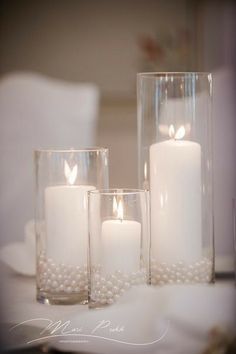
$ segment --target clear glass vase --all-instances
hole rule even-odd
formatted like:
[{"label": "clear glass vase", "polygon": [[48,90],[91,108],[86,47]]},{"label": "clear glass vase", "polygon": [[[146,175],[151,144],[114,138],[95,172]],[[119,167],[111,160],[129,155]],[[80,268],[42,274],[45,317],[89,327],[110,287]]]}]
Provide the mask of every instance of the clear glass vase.
[{"label": "clear glass vase", "polygon": [[114,303],[127,290],[132,286],[148,282],[149,258],[149,213],[148,192],[141,190],[113,189],[112,190],[90,191],[89,194],[89,296],[89,307],[92,308],[102,307]]},{"label": "clear glass vase", "polygon": [[213,217],[212,150],[212,129],[211,112],[212,90],[212,76],[208,73],[140,73],[137,78],[138,102],[138,139],[139,183],[141,188],[150,190],[151,224],[151,284],[212,282],[214,278],[214,250]]},{"label": "clear glass vase", "polygon": [[94,148],[82,150],[65,150],[61,151],[43,150],[35,152],[36,186],[36,222],[37,256],[37,300],[42,303],[57,304],[83,303],[87,301],[88,295],[87,260],[88,234],[88,191],[97,188],[106,188],[108,184],[108,150],[103,148]]}]

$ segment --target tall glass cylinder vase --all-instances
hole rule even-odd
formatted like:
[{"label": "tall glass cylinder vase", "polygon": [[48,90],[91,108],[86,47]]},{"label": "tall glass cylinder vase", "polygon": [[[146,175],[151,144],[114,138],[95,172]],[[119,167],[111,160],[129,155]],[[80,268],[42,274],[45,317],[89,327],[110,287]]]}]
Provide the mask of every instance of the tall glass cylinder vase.
[{"label": "tall glass cylinder vase", "polygon": [[213,208],[212,157],[212,125],[211,118],[212,76],[208,73],[140,73],[137,78],[138,102],[138,122],[139,180],[140,188],[150,189],[151,223],[151,284],[212,282],[214,278]]},{"label": "tall glass cylinder vase", "polygon": [[43,150],[35,152],[36,184],[36,227],[37,249],[37,300],[42,303],[57,304],[64,304],[83,303],[87,301],[88,295],[87,266],[88,228],[88,208],[87,203],[88,191],[98,188],[106,188],[108,184],[108,150],[103,148],[94,148],[82,150],[47,151]]}]

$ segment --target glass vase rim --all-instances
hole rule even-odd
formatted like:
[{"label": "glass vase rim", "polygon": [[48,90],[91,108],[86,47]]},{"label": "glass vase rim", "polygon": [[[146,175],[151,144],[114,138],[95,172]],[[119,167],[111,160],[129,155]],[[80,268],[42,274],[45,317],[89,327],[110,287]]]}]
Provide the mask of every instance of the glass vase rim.
[{"label": "glass vase rim", "polygon": [[88,194],[95,195],[130,195],[147,193],[148,191],[144,189],[126,188],[112,188],[108,189],[95,189],[88,191]]},{"label": "glass vase rim", "polygon": [[164,72],[141,72],[137,73],[137,77],[152,78],[159,78],[168,76],[168,77],[172,76],[177,77],[183,77],[188,75],[192,76],[197,75],[201,76],[206,77],[210,75],[212,78],[212,73],[207,71],[195,71],[197,72],[191,71],[181,72],[175,71],[177,72],[166,72],[162,71]]},{"label": "glass vase rim", "polygon": [[103,152],[107,152],[110,150],[106,147],[86,147],[84,148],[76,148],[60,149],[56,149],[38,148],[34,149],[34,153],[36,154],[45,153],[72,153],[70,152],[74,153],[91,152],[96,152],[98,151]]}]

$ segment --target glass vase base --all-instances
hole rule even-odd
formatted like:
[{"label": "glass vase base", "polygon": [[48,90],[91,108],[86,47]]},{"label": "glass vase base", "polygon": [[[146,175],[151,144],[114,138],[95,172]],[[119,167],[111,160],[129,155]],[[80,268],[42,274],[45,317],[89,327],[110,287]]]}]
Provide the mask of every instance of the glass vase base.
[{"label": "glass vase base", "polygon": [[77,304],[86,305],[88,302],[88,294],[87,292],[83,292],[70,294],[62,293],[64,294],[54,294],[43,291],[39,291],[37,292],[37,296],[36,298],[39,303],[51,305],[72,305]]},{"label": "glass vase base", "polygon": [[111,274],[103,275],[98,272],[94,274],[94,281],[92,285],[92,290],[90,290],[89,299],[89,308],[103,308],[114,303],[122,297],[125,292],[133,286],[147,283],[147,272],[145,268],[142,268],[136,272],[130,274],[124,273],[120,271],[115,271],[117,272]]},{"label": "glass vase base", "polygon": [[95,301],[90,299],[88,303],[88,308],[91,309],[97,309],[95,310],[103,309],[109,306],[110,304],[107,302],[103,303],[98,301]]},{"label": "glass vase base", "polygon": [[210,283],[214,282],[214,265],[213,260],[209,259],[205,257],[198,261],[191,264],[187,264],[181,261],[174,263],[170,264],[164,263],[165,262],[160,263],[155,260],[151,260],[151,285],[178,284],[183,284],[206,283]]}]

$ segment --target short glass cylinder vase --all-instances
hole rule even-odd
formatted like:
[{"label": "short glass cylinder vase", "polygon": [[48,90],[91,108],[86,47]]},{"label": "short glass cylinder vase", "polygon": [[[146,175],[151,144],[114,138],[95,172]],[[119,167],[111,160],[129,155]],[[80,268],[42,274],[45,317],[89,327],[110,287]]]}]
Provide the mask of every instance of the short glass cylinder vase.
[{"label": "short glass cylinder vase", "polygon": [[208,73],[140,73],[137,78],[138,108],[138,137],[139,187],[150,191],[151,237],[151,284],[212,282],[214,278],[214,250],[213,217],[212,150],[212,127],[211,112],[212,90],[212,76]]},{"label": "short glass cylinder vase", "polygon": [[141,190],[115,189],[109,190],[97,190],[89,192],[89,308],[99,308],[113,303],[118,299],[132,286],[148,282],[149,242],[149,211],[148,192]]},{"label": "short glass cylinder vase", "polygon": [[36,237],[37,259],[37,300],[42,303],[53,304],[65,304],[86,303],[88,299],[87,249],[88,245],[88,191],[97,188],[106,188],[108,184],[108,150],[104,148],[91,148],[82,150],[45,150],[35,151],[36,189]]}]

